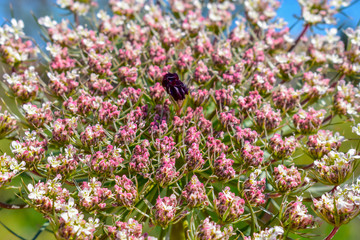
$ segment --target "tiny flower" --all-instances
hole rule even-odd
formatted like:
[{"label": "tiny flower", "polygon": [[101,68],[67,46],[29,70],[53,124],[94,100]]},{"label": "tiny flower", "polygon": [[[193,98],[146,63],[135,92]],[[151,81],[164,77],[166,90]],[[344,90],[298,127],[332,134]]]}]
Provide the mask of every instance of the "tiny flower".
[{"label": "tiny flower", "polygon": [[264,195],[265,187],[265,178],[263,178],[259,180],[257,180],[261,174],[261,170],[257,169],[255,171],[250,174],[250,176],[243,184],[242,196],[253,206],[256,206],[261,205],[265,203],[265,193]]},{"label": "tiny flower", "polygon": [[299,105],[300,101],[300,91],[296,91],[292,88],[288,88],[288,89],[282,85],[281,85],[279,90],[272,93],[272,99],[274,103],[275,107],[283,111],[284,112],[290,111],[294,109]]},{"label": "tiny flower", "polygon": [[351,175],[355,169],[357,162],[360,157],[359,155],[356,155],[356,149],[351,149],[346,153],[334,151],[330,151],[327,155],[324,155],[321,159],[314,161],[314,177],[318,180],[324,184],[331,185],[338,185],[346,181]]},{"label": "tiny flower", "polygon": [[47,159],[48,165],[47,163],[46,167],[50,173],[56,176],[57,174],[61,174],[63,177],[65,179],[76,170],[79,163],[79,155],[77,155],[78,151],[79,150],[74,147],[75,146],[69,145],[62,151],[64,152],[56,156],[52,155],[50,155]]},{"label": "tiny flower", "polygon": [[315,131],[319,129],[321,125],[324,118],[325,112],[323,109],[318,111],[312,108],[308,108],[310,109],[307,111],[300,109],[298,113],[293,116],[293,122],[297,131],[298,131],[304,134],[310,133]]},{"label": "tiny flower", "polygon": [[269,239],[269,240],[282,239],[282,237],[284,233],[284,229],[280,226],[276,226],[268,229],[267,227],[266,229],[261,231],[258,233],[254,233],[252,237],[247,237],[244,239],[248,240]]},{"label": "tiny flower", "polygon": [[274,135],[269,141],[269,149],[273,154],[275,158],[281,159],[290,157],[295,151],[298,144],[296,138],[293,136],[286,138],[283,140],[280,134],[275,134]]},{"label": "tiny flower", "polygon": [[235,222],[239,220],[241,215],[245,212],[244,211],[245,201],[231,192],[229,187],[225,187],[225,189],[221,192],[219,194],[217,199],[214,199],[214,203],[216,207],[216,210],[223,222]]},{"label": "tiny flower", "polygon": [[185,142],[188,145],[192,145],[194,143],[199,143],[201,138],[201,132],[196,130],[198,129],[195,127],[191,127],[191,129],[190,127],[186,133]]},{"label": "tiny flower", "polygon": [[27,164],[25,165],[32,167],[39,163],[45,156],[45,155],[47,144],[46,140],[42,141],[37,140],[37,135],[33,132],[35,136],[36,137],[30,138],[24,138],[24,141],[13,141],[11,145],[11,151],[13,152],[14,156],[15,159],[21,162],[23,161]]},{"label": "tiny flower", "polygon": [[233,160],[229,159],[227,159],[225,154],[224,153],[220,153],[222,154],[215,160],[214,165],[214,174],[218,177],[220,181],[227,181],[231,179],[235,176],[235,171],[232,166],[234,162]]},{"label": "tiny flower", "polygon": [[214,155],[217,156],[218,156],[222,153],[226,152],[228,150],[228,146],[227,146],[223,143],[222,143],[220,139],[216,139],[213,137],[209,136],[207,139],[206,146],[207,147],[209,152]]},{"label": "tiny flower", "polygon": [[155,179],[159,184],[162,187],[164,187],[172,183],[175,178],[178,177],[179,173],[180,172],[176,172],[175,163],[175,159],[173,158],[169,158],[168,156],[164,156],[160,161],[160,165],[155,174]]},{"label": "tiny flower", "polygon": [[56,177],[45,182],[39,182],[34,185],[32,184],[28,184],[27,189],[29,193],[28,197],[30,201],[35,207],[37,209],[43,212],[51,213],[55,211],[57,212],[61,211],[62,205],[59,203],[67,201],[65,200],[69,198],[69,192],[66,188],[62,188],[62,185],[60,181],[62,179],[61,175],[57,175]]},{"label": "tiny flower", "polygon": [[355,133],[360,136],[360,123],[356,124],[358,125],[352,127],[352,132]]},{"label": "tiny flower", "polygon": [[193,143],[189,148],[187,153],[186,156],[186,165],[187,169],[191,171],[199,169],[205,164],[205,160],[202,158],[202,154],[200,150],[199,151],[199,146],[197,143]]},{"label": "tiny flower", "polygon": [[160,139],[156,139],[155,146],[156,150],[163,154],[168,154],[172,153],[173,149],[176,144],[173,139],[172,137],[165,136],[164,138]]},{"label": "tiny flower", "polygon": [[121,164],[124,160],[121,155],[122,151],[120,148],[115,147],[111,145],[109,145],[102,151],[98,151],[92,155],[90,162],[89,162],[91,170],[96,173],[100,174],[104,176],[112,175],[120,166]]},{"label": "tiny flower", "polygon": [[284,206],[284,212],[283,212],[281,217],[284,227],[289,227],[292,229],[303,229],[310,228],[314,226],[314,217],[308,213],[307,207],[302,203],[302,199],[301,198],[297,198],[297,199],[288,203]]},{"label": "tiny flower", "polygon": [[258,133],[250,128],[246,128],[242,129],[241,127],[237,126],[235,127],[236,131],[235,137],[238,142],[242,145],[246,142],[249,142],[250,144],[255,143],[258,137]]},{"label": "tiny flower", "polygon": [[275,112],[271,107],[269,104],[265,104],[261,109],[255,111],[255,121],[257,125],[258,126],[263,129],[265,129],[269,131],[277,128],[282,120],[279,110]]},{"label": "tiny flower", "polygon": [[151,162],[149,158],[150,156],[148,149],[149,144],[149,140],[142,140],[144,141],[140,145],[136,145],[132,155],[130,163],[129,162],[130,169],[142,175],[147,176],[148,176],[148,171],[150,170],[150,166]]},{"label": "tiny flower", "polygon": [[85,130],[85,131],[80,134],[80,139],[83,145],[88,147],[93,146],[91,147],[96,147],[101,144],[104,140],[106,135],[105,136],[105,131],[102,126],[103,125],[97,124],[93,126],[87,126]]},{"label": "tiny flower", "polygon": [[4,137],[8,135],[17,129],[17,122],[15,117],[10,114],[6,111],[4,113],[0,113],[0,137]]},{"label": "tiny flower", "polygon": [[257,167],[262,164],[264,158],[263,157],[264,153],[260,148],[259,146],[255,146],[251,145],[248,141],[246,141],[243,146],[240,153],[241,156],[244,164],[247,166]]},{"label": "tiny flower", "polygon": [[230,128],[236,126],[234,125],[239,125],[241,122],[241,120],[236,117],[235,116],[235,112],[236,111],[232,110],[228,112],[221,112],[219,118],[219,119],[221,123],[224,127],[225,128]]},{"label": "tiny flower", "polygon": [[106,201],[112,197],[112,191],[107,188],[102,188],[101,185],[102,185],[100,181],[99,181],[94,177],[95,178],[91,178],[89,182],[83,182],[78,193],[79,201],[79,205],[83,207],[89,211],[91,210],[98,209],[104,209],[107,205]]},{"label": "tiny flower", "polygon": [[350,221],[359,214],[360,210],[359,203],[360,198],[359,185],[360,180],[358,178],[357,181],[351,185],[346,185],[341,189],[338,185],[333,192],[323,194],[320,199],[313,199],[313,204],[315,213],[323,219],[330,224],[338,227],[349,222]]},{"label": "tiny flower", "polygon": [[191,208],[206,206],[209,204],[205,189],[203,183],[201,183],[196,175],[193,175],[189,182],[188,183],[185,187],[182,192],[182,196],[185,200],[186,204]]},{"label": "tiny flower", "polygon": [[281,192],[294,191],[300,187],[302,185],[303,179],[300,172],[299,172],[295,166],[288,168],[286,166],[282,165],[278,165],[278,166],[274,168],[273,176],[274,182],[274,186],[277,190]]},{"label": "tiny flower", "polygon": [[0,187],[7,183],[11,182],[12,178],[13,178],[20,172],[24,170],[25,170],[25,162],[23,161],[19,163],[13,158],[9,156],[4,153],[4,154],[0,156]]},{"label": "tiny flower", "polygon": [[233,234],[233,228],[230,226],[226,228],[226,227],[221,230],[221,226],[210,220],[210,218],[209,217],[204,220],[201,223],[196,230],[195,239],[199,240],[220,239],[228,240]]},{"label": "tiny flower", "polygon": [[129,208],[133,207],[138,197],[138,193],[137,188],[133,182],[124,175],[122,176],[116,176],[115,179],[114,193],[114,197],[117,203],[112,205],[124,206]]},{"label": "tiny flower", "polygon": [[25,112],[25,116],[26,120],[36,127],[38,128],[43,126],[44,124],[48,124],[53,120],[52,113],[50,106],[50,105],[49,101],[48,103],[43,103],[41,108],[39,108],[35,105],[33,105],[30,103],[23,105],[23,108]]},{"label": "tiny flower", "polygon": [[328,130],[320,130],[314,135],[309,136],[308,141],[306,144],[308,151],[313,158],[318,159],[322,158],[324,155],[328,154],[331,150],[337,151],[340,147],[343,140],[344,142],[344,137],[339,135],[339,133],[332,134],[334,133]]},{"label": "tiny flower", "polygon": [[249,112],[253,112],[258,109],[262,102],[262,98],[257,91],[251,91],[250,93],[249,91],[249,96],[243,97],[239,97],[237,101],[240,108],[240,111],[244,113],[246,116]]},{"label": "tiny flower", "polygon": [[67,119],[57,119],[53,124],[53,131],[52,129],[53,140],[58,143],[63,144],[69,142],[71,137],[74,135],[77,127],[77,119],[75,118],[70,119],[66,118]]},{"label": "tiny flower", "polygon": [[143,237],[142,233],[142,224],[141,224],[137,221],[131,218],[126,222],[117,221],[114,226],[105,226],[107,229],[107,235],[112,239],[120,240],[125,238],[126,239],[135,239],[144,240],[146,235],[145,233]]},{"label": "tiny flower", "polygon": [[156,201],[156,204],[153,209],[154,211],[154,222],[164,228],[168,226],[171,221],[174,220],[177,208],[177,197],[173,194],[169,197],[160,198],[160,196],[159,195]]},{"label": "tiny flower", "polygon": [[233,97],[233,92],[231,88],[227,88],[229,89],[220,89],[215,91],[214,94],[215,99],[218,106],[224,106],[222,105],[229,106],[231,104]]}]

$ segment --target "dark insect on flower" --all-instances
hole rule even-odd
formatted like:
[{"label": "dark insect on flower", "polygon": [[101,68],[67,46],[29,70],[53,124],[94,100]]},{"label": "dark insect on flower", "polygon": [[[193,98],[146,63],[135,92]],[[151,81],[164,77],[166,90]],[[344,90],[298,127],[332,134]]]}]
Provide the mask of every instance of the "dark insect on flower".
[{"label": "dark insect on flower", "polygon": [[183,100],[188,93],[188,89],[186,85],[182,82],[179,79],[178,75],[175,73],[167,73],[163,78],[162,85],[166,90],[168,94],[169,94],[173,97],[175,101]]}]

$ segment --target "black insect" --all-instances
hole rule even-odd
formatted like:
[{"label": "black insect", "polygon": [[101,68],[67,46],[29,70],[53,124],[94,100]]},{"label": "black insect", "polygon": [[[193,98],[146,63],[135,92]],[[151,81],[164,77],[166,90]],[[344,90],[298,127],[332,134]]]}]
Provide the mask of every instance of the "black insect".
[{"label": "black insect", "polygon": [[178,75],[175,73],[167,73],[163,78],[162,85],[166,90],[168,94],[172,96],[173,97],[175,101],[184,100],[186,95],[188,94],[188,89],[186,85],[182,82],[179,79]]}]

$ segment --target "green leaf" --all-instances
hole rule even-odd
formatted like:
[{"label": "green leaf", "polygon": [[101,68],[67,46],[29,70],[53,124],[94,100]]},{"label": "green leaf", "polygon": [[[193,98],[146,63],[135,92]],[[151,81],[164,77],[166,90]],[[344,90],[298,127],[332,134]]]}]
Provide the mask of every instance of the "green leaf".
[{"label": "green leaf", "polygon": [[49,221],[46,221],[41,227],[34,237],[33,236],[32,240],[36,240],[41,233],[45,230],[48,225],[49,227]]},{"label": "green leaf", "polygon": [[20,236],[13,231],[0,221],[0,224],[12,234],[18,238],[23,240],[27,240],[26,239]]}]

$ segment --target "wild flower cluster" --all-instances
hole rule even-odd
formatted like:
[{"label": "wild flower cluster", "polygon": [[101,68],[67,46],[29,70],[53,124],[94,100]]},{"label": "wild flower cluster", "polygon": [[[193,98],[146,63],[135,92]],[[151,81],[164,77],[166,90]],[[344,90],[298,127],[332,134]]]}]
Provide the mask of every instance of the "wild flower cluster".
[{"label": "wild flower cluster", "polygon": [[[326,239],[331,239],[341,225],[348,223],[360,213],[360,180],[353,181],[359,157],[359,139],[347,139],[331,129],[333,124],[351,122],[355,134],[360,135],[360,124],[356,123],[360,108],[360,86],[356,86],[360,73],[360,28],[340,30],[328,27],[325,34],[306,34],[322,24],[336,24],[336,14],[352,4],[349,0],[299,0],[302,9],[299,24],[303,23],[303,30],[298,37],[291,37],[289,25],[275,14],[281,3],[276,0],[213,1],[185,0],[154,1],[136,0],[111,0],[102,8],[93,0],[57,0],[57,5],[71,15],[58,22],[48,15],[36,19],[47,47],[41,50],[23,31],[23,20],[12,19],[0,28],[0,57],[6,72],[2,77],[3,105],[0,115],[0,138],[6,152],[0,156],[0,188],[15,188],[10,182],[15,178],[22,178],[17,195],[25,204],[0,203],[0,207],[14,209],[30,207],[44,215],[57,239],[228,239],[285,239],[289,236],[305,235],[322,221],[332,225],[334,229]],[[341,145],[345,140],[358,147],[344,150]]]}]

